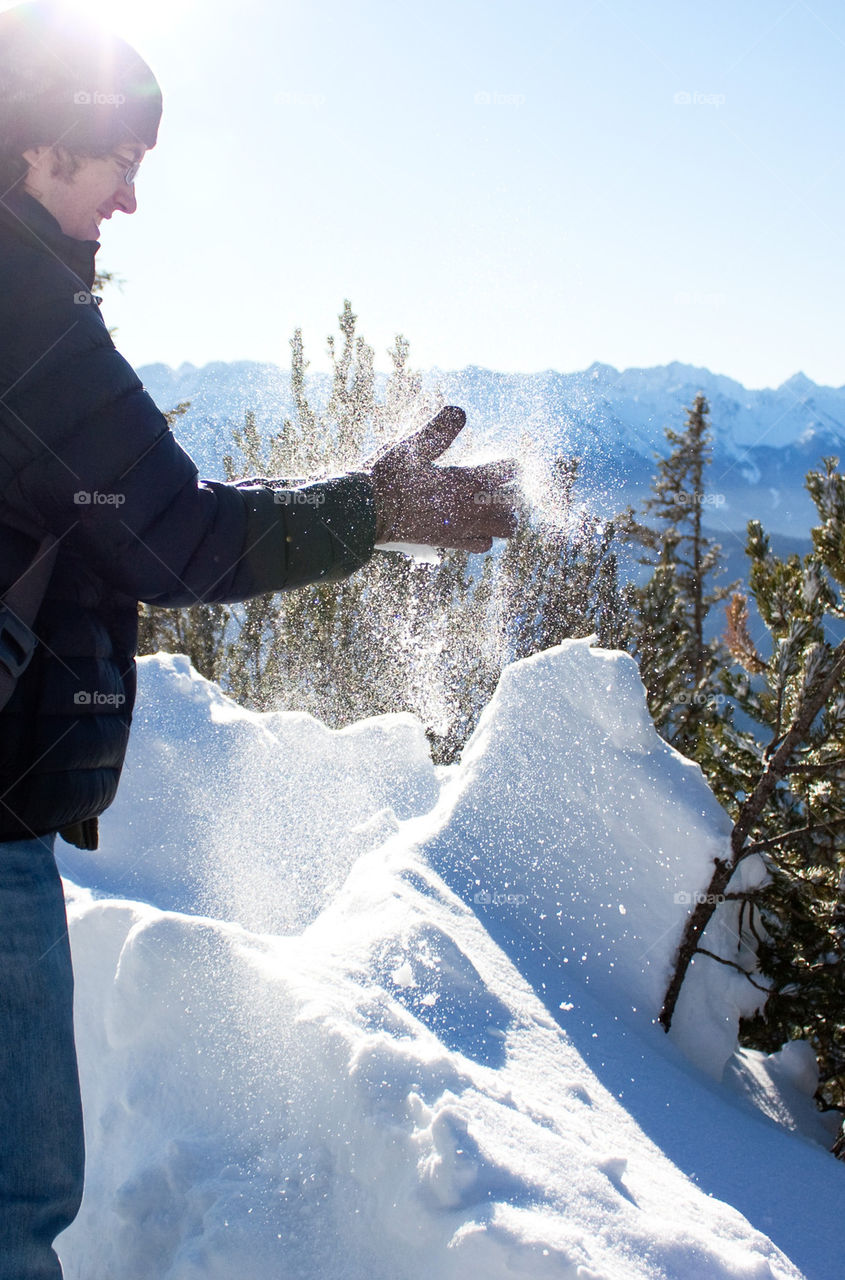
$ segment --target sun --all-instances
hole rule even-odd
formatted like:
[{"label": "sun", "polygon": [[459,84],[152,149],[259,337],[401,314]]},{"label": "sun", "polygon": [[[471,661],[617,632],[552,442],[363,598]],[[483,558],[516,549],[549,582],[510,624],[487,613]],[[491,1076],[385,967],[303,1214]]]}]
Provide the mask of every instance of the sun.
[{"label": "sun", "polygon": [[178,25],[185,16],[199,7],[199,0],[61,0],[62,7],[113,30],[130,41],[160,33]]}]

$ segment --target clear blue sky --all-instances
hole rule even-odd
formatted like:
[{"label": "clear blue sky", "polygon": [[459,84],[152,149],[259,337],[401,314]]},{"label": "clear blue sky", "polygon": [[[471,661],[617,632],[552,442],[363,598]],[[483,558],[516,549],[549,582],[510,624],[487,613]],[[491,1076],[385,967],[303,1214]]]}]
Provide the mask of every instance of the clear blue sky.
[{"label": "clear blue sky", "polygon": [[842,301],[845,290],[845,7],[840,0],[430,0],[413,4],[397,0],[224,0],[89,0],[82,8],[103,10],[151,63],[164,89],[165,110],[157,148],[146,158],[137,182],[138,213],[103,224],[100,263],[126,277],[123,295],[112,291],[103,309],[131,363],[256,359],[287,364],[292,330],[301,325],[313,368],[326,368],[325,337],[348,296],[383,369],[394,333],[405,333],[416,367],[575,370],[598,360],[621,367],[683,361],[707,366],[754,386],[777,385],[799,369],[818,382],[845,384]]}]

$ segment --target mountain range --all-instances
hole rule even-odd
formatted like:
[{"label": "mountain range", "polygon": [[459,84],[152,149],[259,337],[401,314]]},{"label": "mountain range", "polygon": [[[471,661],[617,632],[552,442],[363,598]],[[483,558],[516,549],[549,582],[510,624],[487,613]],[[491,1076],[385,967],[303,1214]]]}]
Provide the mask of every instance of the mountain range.
[{"label": "mountain range", "polygon": [[[422,384],[445,402],[464,406],[474,450],[529,451],[546,460],[563,451],[580,457],[583,485],[592,505],[606,515],[646,495],[658,455],[667,453],[665,427],[681,429],[696,394],[701,391],[709,400],[714,452],[703,513],[710,528],[742,534],[748,518],[760,518],[771,532],[805,539],[816,514],[803,485],[806,472],[826,455],[840,456],[845,450],[845,388],[820,387],[799,372],[776,388],[755,390],[706,369],[676,362],[651,368],[619,370],[599,362],[580,372],[505,373],[471,366],[459,371],[427,370]],[[243,423],[245,411],[252,410],[260,427],[277,429],[294,410],[288,371],[275,364],[241,361],[172,368],[161,363],[142,367],[138,375],[163,411],[190,400],[190,410],[176,421],[175,430],[205,477],[220,478],[224,453],[231,451],[231,431]],[[330,374],[317,372],[306,379],[313,406],[324,407],[330,390]],[[384,389],[386,375],[378,374],[377,389]]]}]

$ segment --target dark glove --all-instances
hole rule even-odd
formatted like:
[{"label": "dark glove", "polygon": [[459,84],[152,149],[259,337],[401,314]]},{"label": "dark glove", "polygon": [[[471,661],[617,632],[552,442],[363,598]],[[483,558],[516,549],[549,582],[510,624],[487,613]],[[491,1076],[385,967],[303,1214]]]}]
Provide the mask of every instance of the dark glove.
[{"label": "dark glove", "polygon": [[500,487],[515,479],[518,468],[512,459],[473,466],[435,466],[434,461],[445,452],[466,423],[464,410],[452,406],[444,408],[418,433],[384,451],[368,465],[376,506],[376,543],[403,542],[475,552],[489,551],[494,537],[507,538],[516,530],[514,499]]}]

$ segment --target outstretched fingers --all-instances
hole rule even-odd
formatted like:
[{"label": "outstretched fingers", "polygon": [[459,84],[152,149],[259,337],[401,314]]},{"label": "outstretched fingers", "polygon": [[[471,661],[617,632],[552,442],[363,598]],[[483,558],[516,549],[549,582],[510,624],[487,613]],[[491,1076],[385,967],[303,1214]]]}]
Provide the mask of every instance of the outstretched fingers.
[{"label": "outstretched fingers", "polygon": [[446,406],[417,433],[406,442],[411,450],[414,459],[418,461],[433,461],[445,452],[466,424],[466,413],[458,406]]}]

